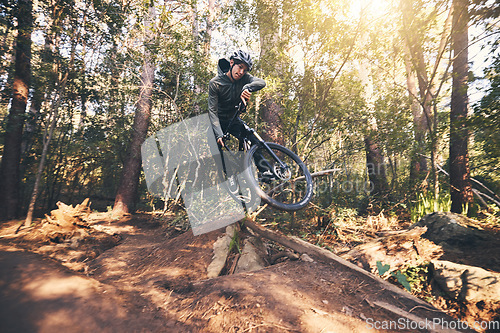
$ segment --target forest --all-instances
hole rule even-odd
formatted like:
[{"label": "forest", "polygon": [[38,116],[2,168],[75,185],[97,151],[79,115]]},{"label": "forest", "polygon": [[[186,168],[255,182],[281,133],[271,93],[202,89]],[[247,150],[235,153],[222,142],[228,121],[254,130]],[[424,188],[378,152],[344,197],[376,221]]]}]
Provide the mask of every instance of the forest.
[{"label": "forest", "polygon": [[55,207],[56,202],[78,203],[88,196],[97,210],[126,213],[169,209],[175,205],[148,194],[140,160],[140,146],[147,136],[169,125],[207,112],[208,82],[216,73],[217,59],[226,58],[236,49],[247,50],[256,62],[252,74],[267,80],[266,88],[253,96],[244,119],[266,138],[290,148],[305,161],[311,173],[329,169],[335,172],[315,178],[315,196],[308,214],[320,218],[347,211],[360,215],[385,213],[412,222],[429,212],[443,210],[498,222],[500,207],[500,177],[499,94],[500,74],[498,1],[428,0],[347,1],[343,0],[268,1],[211,0],[205,1],[8,0],[0,4],[0,97],[0,148],[2,152],[0,175],[0,213],[2,220],[26,217],[26,225]]}]

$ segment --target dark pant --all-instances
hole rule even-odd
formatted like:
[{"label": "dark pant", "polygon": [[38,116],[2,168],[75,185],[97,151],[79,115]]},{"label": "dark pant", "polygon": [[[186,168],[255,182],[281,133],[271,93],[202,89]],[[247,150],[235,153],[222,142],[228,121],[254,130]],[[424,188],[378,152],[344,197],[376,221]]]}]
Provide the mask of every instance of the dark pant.
[{"label": "dark pant", "polygon": [[[255,136],[248,132],[245,128],[245,123],[239,117],[234,119],[231,123],[228,120],[227,122],[221,121],[221,127],[224,133],[229,133],[235,137],[240,141],[240,150],[243,150],[242,143],[244,138],[248,138],[253,146],[259,142]],[[259,171],[263,172],[267,171],[271,171],[271,167],[268,162],[262,155],[258,150],[254,156],[255,162]]]},{"label": "dark pant", "polygon": [[242,142],[243,138],[248,137],[253,145],[254,144],[258,141],[253,136],[246,132],[245,128],[245,124],[239,117],[234,119],[233,120],[232,122],[228,121],[227,122],[223,121],[220,122],[223,133],[229,133]]}]

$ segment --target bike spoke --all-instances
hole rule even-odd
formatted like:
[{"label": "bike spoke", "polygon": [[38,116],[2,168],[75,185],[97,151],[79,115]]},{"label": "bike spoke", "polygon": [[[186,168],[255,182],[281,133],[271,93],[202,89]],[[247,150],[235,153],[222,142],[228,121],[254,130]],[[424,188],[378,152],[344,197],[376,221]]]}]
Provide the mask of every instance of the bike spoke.
[{"label": "bike spoke", "polygon": [[[251,149],[252,155],[251,159],[252,167],[251,175],[260,189],[262,198],[274,207],[286,210],[294,210],[302,208],[310,200],[312,193],[312,180],[305,166],[295,154],[283,147],[275,144],[269,143],[268,145],[272,153],[263,147]],[[283,165],[287,166],[286,170],[283,169]]]}]

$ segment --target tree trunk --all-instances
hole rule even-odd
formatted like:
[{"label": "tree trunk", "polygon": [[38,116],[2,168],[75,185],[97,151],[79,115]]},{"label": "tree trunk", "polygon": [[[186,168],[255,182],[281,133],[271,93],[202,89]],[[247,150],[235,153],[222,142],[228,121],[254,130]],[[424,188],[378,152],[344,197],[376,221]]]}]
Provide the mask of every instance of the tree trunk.
[{"label": "tree trunk", "polygon": [[[65,91],[68,81],[69,74],[73,67],[76,49],[76,38],[72,42],[71,55],[68,69],[57,85],[57,90],[56,95],[52,103],[49,119],[51,119],[50,127],[46,128],[43,137],[43,148],[41,157],[37,171],[36,177],[25,222],[25,227],[29,227],[32,221],[36,204],[40,190],[41,179],[53,134],[57,125],[59,118],[60,105],[64,97]],[[56,61],[53,67],[55,78],[62,74],[58,72],[60,67]]]},{"label": "tree trunk", "polygon": [[[427,168],[425,159],[418,158],[426,142],[421,142],[425,137],[425,133],[428,132],[431,143],[430,147],[432,159],[431,162],[434,194],[437,196],[439,191],[438,176],[435,162],[437,143],[432,110],[434,86],[433,79],[429,79],[422,44],[423,42],[420,35],[414,33],[413,18],[417,13],[415,11],[410,0],[403,0],[400,2],[404,28],[403,33],[407,46],[406,51],[408,60],[406,65],[407,73],[407,83],[409,92],[412,98],[416,98],[419,104],[418,111],[413,104],[412,107],[415,128],[415,137],[416,145],[415,154],[412,158],[410,173],[411,177],[410,182],[414,185],[422,175],[424,165]],[[418,84],[418,96],[416,87],[412,87],[412,72],[415,71]]]},{"label": "tree trunk", "polygon": [[31,34],[33,22],[32,13],[32,0],[18,0],[16,14],[18,25],[17,29],[18,33],[16,44],[15,73],[14,77],[11,107],[7,123],[7,128],[4,140],[4,148],[0,170],[0,219],[12,219],[18,214],[19,196],[20,164],[22,140],[22,134],[26,108],[29,95],[29,91],[31,71]]},{"label": "tree trunk", "polygon": [[450,174],[451,196],[452,203],[450,212],[461,213],[464,208],[473,201],[473,195],[470,180],[468,146],[469,132],[465,123],[468,112],[468,98],[467,94],[468,86],[468,27],[468,0],[453,0],[453,7],[452,49],[454,54],[453,67],[453,76],[450,119]]},{"label": "tree trunk", "polygon": [[270,94],[265,94],[265,100],[262,106],[262,119],[265,124],[264,131],[262,135],[265,141],[275,142],[279,144],[284,145],[284,139],[282,123],[281,117],[283,113],[283,109]]},{"label": "tree trunk", "polygon": [[141,166],[141,146],[146,137],[150,117],[151,107],[152,77],[154,73],[154,66],[146,62],[143,66],[143,72],[142,76],[143,81],[138,104],[135,114],[132,137],[127,157],[125,161],[122,176],[116,197],[113,209],[113,214],[122,215],[127,213],[131,213],[135,210],[135,206]]},{"label": "tree trunk", "polygon": [[135,205],[141,167],[141,146],[146,137],[149,124],[151,109],[151,99],[153,84],[154,70],[154,65],[147,59],[143,65],[143,70],[141,78],[141,87],[139,99],[135,113],[132,137],[127,158],[125,161],[122,176],[116,197],[113,209],[113,214],[120,215],[131,213],[135,210]]},{"label": "tree trunk", "polygon": [[420,181],[424,179],[428,171],[427,162],[425,155],[425,135],[428,129],[427,121],[422,108],[418,100],[418,94],[415,73],[408,58],[410,57],[406,55],[404,56],[407,76],[407,87],[409,95],[410,105],[412,112],[413,119],[415,144],[411,158],[410,171],[410,186],[415,186]]},{"label": "tree trunk", "polygon": [[[195,51],[195,53],[192,58],[194,71],[193,74],[194,89],[193,108],[194,114],[200,115],[203,111],[200,105],[200,100],[204,99],[203,94],[208,92],[205,90],[206,83],[203,73],[202,75],[203,70],[207,65],[206,61],[210,58],[210,50],[213,31],[215,26],[214,24],[216,8],[215,0],[208,0],[207,7],[199,10],[197,1],[192,2],[191,6],[191,15],[192,35]],[[199,25],[201,18],[206,14],[206,28],[201,31]],[[199,12],[203,13],[201,16]]]},{"label": "tree trunk", "polygon": [[208,0],[208,13],[205,39],[203,44],[204,48],[203,52],[206,57],[208,57],[210,53],[211,42],[212,40],[212,36],[214,28],[214,23],[216,15],[216,1],[214,0]]},{"label": "tree trunk", "polygon": [[[370,75],[371,73],[371,63],[366,59],[360,59],[358,66],[358,76],[363,86],[363,96],[366,102],[367,113],[369,118],[364,138],[366,157],[366,164],[370,185],[369,187],[371,195],[381,195],[386,193],[388,189],[388,184],[386,174],[384,158],[377,135],[378,131],[377,120],[373,113],[375,106],[374,88],[373,81]],[[368,38],[367,34],[363,34],[360,39],[361,47],[367,44]]]},{"label": "tree trunk", "polygon": [[[41,180],[46,161],[49,151],[51,141],[59,119],[60,108],[64,98],[69,76],[72,71],[76,55],[76,49],[78,42],[79,36],[76,34],[72,36],[69,62],[65,74],[61,69],[61,61],[57,58],[53,60],[52,69],[52,75],[56,79],[55,84],[56,92],[51,104],[50,114],[48,118],[50,121],[45,130],[43,136],[43,149],[37,172],[33,189],[24,225],[28,227],[31,225],[38,198],[40,192]],[[59,49],[60,35],[58,31],[46,38],[46,46],[55,54]],[[60,12],[54,11],[53,15],[52,28],[59,26],[63,21]],[[50,204],[50,195],[48,198]],[[57,9],[62,11],[62,8]]]},{"label": "tree trunk", "polygon": [[365,144],[366,158],[366,162],[369,179],[371,183],[371,195],[378,195],[386,193],[388,189],[384,158],[382,154],[381,150],[374,136],[373,132],[366,136],[364,140]]},{"label": "tree trunk", "polygon": [[[442,31],[438,52],[431,74],[427,73],[427,65],[425,60],[422,34],[415,34],[421,27],[418,23],[419,20],[415,19],[419,14],[415,9],[413,0],[401,0],[400,3],[403,25],[403,34],[408,48],[407,53],[411,63],[412,68],[416,71],[419,88],[420,102],[430,138],[430,144],[432,169],[433,187],[435,202],[437,205],[437,198],[439,194],[439,182],[437,169],[439,154],[438,150],[439,142],[437,109],[435,101],[444,82],[444,77],[440,82],[437,79],[437,71],[440,66],[448,41],[451,18],[451,12],[449,12]],[[439,82],[439,88],[435,88]]]},{"label": "tree trunk", "polygon": [[139,178],[141,167],[141,146],[146,137],[151,113],[151,101],[154,79],[155,66],[153,60],[153,56],[149,48],[149,44],[154,41],[156,36],[152,28],[152,24],[155,14],[152,2],[149,11],[149,17],[145,27],[146,33],[144,44],[144,61],[142,69],[140,93],[136,108],[133,126],[132,136],[126,160],[125,160],[119,187],[115,199],[113,210],[113,215],[118,216],[134,212],[139,182]]},{"label": "tree trunk", "polygon": [[37,171],[35,182],[25,222],[25,227],[29,227],[31,225],[38,196],[40,191],[40,184],[47,155],[49,146],[57,123],[59,107],[61,96],[59,96],[56,101],[53,102],[53,106],[51,111],[52,119],[51,123],[49,128],[45,131],[43,139],[43,148],[41,157]]},{"label": "tree trunk", "polygon": [[[264,0],[258,0],[256,4],[257,8],[259,32],[261,48],[260,59],[263,76],[281,78],[281,71],[279,63],[279,44],[281,39],[280,34],[280,15],[279,2]],[[263,102],[261,105],[261,118],[264,123],[264,129],[262,136],[265,141],[271,141],[284,145],[283,125],[281,118],[284,111],[278,100],[280,93],[275,91],[271,93],[265,93],[262,97]]]}]

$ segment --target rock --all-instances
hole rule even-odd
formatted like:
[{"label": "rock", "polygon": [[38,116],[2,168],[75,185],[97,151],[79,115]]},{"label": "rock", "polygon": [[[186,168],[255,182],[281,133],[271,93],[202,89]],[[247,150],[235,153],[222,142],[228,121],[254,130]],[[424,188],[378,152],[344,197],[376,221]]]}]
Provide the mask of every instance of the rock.
[{"label": "rock", "polygon": [[207,269],[208,278],[213,278],[219,276],[221,272],[224,267],[229,253],[230,245],[232,239],[235,233],[239,229],[239,225],[236,223],[226,227],[226,233],[218,238],[213,246],[214,252],[213,259]]},{"label": "rock", "polygon": [[453,262],[438,260],[432,260],[434,278],[441,288],[451,296],[458,300],[474,303],[482,301],[488,303],[495,302],[499,302],[500,298],[500,273],[491,272],[481,268],[477,267],[453,263]]},{"label": "rock", "polygon": [[267,266],[265,261],[263,258],[267,255],[265,247],[261,240],[254,237],[249,238],[245,239],[242,252],[237,264],[236,268],[234,273],[248,272],[258,270],[263,268]]},{"label": "rock", "polygon": [[287,249],[284,251],[282,251],[277,253],[273,255],[269,258],[269,262],[272,264],[274,264],[281,258],[286,257],[290,260],[296,260],[300,259],[300,256],[298,254],[294,253]]},{"label": "rock", "polygon": [[433,258],[486,269],[491,271],[500,272],[500,232],[495,232],[495,228],[482,228],[482,224],[465,216],[452,213],[435,213],[424,216],[418,223],[409,228],[421,227],[425,226],[428,231],[421,236],[439,245],[443,250],[443,256],[440,258]]},{"label": "rock", "polygon": [[315,262],[310,256],[305,253],[301,255],[300,258],[302,261],[309,262]]},{"label": "rock", "polygon": [[422,227],[426,227],[427,231],[422,236],[436,243],[445,246],[454,246],[459,245],[460,247],[467,246],[474,246],[478,243],[487,240],[489,235],[484,232],[484,231],[476,229],[468,223],[469,219],[463,215],[447,212],[437,212],[424,216],[421,220],[409,228]]}]

